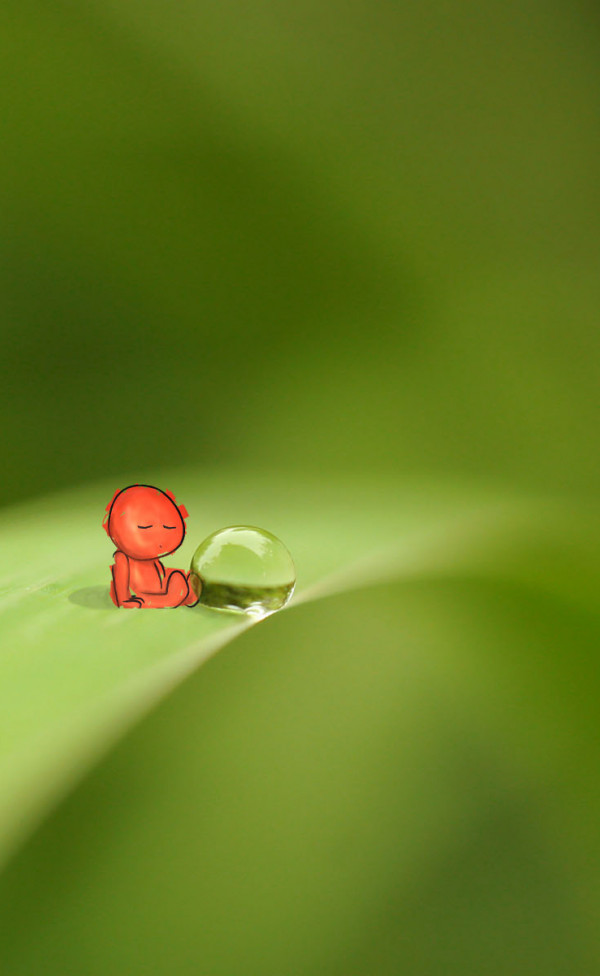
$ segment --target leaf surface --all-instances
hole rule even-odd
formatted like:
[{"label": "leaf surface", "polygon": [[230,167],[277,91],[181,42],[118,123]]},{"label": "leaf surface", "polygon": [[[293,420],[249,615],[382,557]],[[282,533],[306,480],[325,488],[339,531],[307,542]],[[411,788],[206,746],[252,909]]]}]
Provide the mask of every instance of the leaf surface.
[{"label": "leaf surface", "polygon": [[[108,586],[112,547],[99,524],[115,485],[101,484],[4,511],[0,528],[7,570],[2,582],[0,629],[3,650],[0,659],[0,855],[5,857],[92,762],[140,716],[202,662],[252,624],[249,620],[200,608],[165,611],[117,611],[109,601]],[[444,490],[364,481],[351,487],[343,481],[288,480],[231,472],[220,474],[178,472],[162,477],[189,509],[188,535],[181,549],[167,562],[187,568],[194,548],[207,534],[227,524],[258,524],[280,535],[293,553],[299,574],[295,603],[401,576],[447,573],[465,564],[499,572],[502,563],[533,578],[541,569],[534,549],[528,560],[524,538],[543,537],[552,518],[522,500],[502,501],[486,492],[447,485]],[[541,568],[544,585],[574,586],[556,558],[550,570]],[[583,582],[575,591],[578,599],[593,583]]]}]

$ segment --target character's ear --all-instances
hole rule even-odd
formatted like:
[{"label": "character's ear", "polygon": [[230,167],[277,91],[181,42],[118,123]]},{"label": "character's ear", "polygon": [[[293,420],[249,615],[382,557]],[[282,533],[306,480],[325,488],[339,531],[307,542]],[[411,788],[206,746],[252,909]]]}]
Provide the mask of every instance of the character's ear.
[{"label": "character's ear", "polygon": [[176,506],[179,510],[181,515],[184,520],[188,517],[188,513],[186,508],[182,505],[177,505],[176,499],[174,494],[170,491],[165,489],[164,493]]}]

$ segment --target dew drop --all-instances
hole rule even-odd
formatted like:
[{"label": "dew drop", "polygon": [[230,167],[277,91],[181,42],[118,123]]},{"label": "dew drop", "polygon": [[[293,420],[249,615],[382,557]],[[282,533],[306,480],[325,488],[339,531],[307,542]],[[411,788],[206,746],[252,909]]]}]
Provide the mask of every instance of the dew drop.
[{"label": "dew drop", "polygon": [[199,598],[200,603],[215,609],[241,612],[262,616],[281,609],[291,597],[296,581],[295,569],[290,553],[278,538],[265,530],[250,526],[232,526],[213,533],[196,549],[191,563],[190,582]]}]

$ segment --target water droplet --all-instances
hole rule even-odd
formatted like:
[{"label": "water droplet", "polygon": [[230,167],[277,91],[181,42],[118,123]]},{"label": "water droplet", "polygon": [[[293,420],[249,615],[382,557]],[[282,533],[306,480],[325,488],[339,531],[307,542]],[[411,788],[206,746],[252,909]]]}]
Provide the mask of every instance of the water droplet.
[{"label": "water droplet", "polygon": [[243,612],[262,616],[280,609],[286,604],[292,595],[296,579],[295,568],[290,554],[284,545],[277,537],[262,529],[250,526],[232,526],[213,533],[197,549],[191,561],[190,581],[202,604],[216,609]]}]

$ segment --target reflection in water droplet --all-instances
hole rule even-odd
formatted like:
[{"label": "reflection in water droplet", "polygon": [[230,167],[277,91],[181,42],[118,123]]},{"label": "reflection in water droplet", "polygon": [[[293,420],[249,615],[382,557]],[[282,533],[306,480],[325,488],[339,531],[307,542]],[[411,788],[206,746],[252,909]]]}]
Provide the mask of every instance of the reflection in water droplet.
[{"label": "reflection in water droplet", "polygon": [[296,579],[294,564],[288,550],[278,538],[265,530],[248,526],[233,526],[214,533],[199,546],[192,559],[190,581],[202,604],[216,609],[243,612],[262,616],[280,609],[286,604],[292,595]]}]

